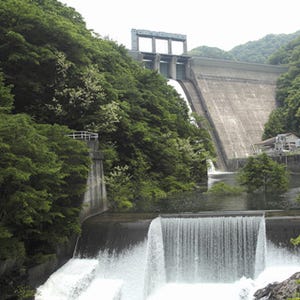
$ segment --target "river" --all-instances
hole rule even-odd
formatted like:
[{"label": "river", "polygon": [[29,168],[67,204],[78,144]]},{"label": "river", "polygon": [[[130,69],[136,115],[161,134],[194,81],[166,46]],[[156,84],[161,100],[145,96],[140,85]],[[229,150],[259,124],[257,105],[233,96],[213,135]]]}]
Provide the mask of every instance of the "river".
[{"label": "river", "polygon": [[[288,249],[276,246],[268,240],[265,230],[265,211],[286,215],[297,214],[298,204],[295,199],[300,190],[300,176],[294,174],[291,179],[290,189],[284,196],[278,197],[258,195],[250,197],[245,194],[232,197],[209,197],[201,192],[187,193],[162,202],[160,207],[155,206],[152,212],[140,214],[120,214],[115,216],[105,215],[92,218],[83,226],[83,236],[79,242],[75,256],[60,269],[53,274],[37,291],[35,300],[137,300],[184,299],[188,300],[199,299],[251,300],[255,291],[273,281],[282,281],[300,269],[300,261],[298,252],[292,252]],[[213,171],[209,175],[209,186],[221,181],[231,184],[236,182],[236,174]]]}]

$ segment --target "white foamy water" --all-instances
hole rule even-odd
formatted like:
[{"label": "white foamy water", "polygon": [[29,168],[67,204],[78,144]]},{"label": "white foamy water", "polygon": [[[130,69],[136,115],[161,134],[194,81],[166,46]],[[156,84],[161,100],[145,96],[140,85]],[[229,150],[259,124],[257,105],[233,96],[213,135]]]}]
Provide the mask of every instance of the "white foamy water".
[{"label": "white foamy water", "polygon": [[99,295],[101,294],[101,300],[117,300],[121,299],[122,293],[122,289],[123,281],[121,280],[107,279],[99,278],[95,278],[91,283],[89,287],[76,299],[80,300],[84,300],[99,299]]},{"label": "white foamy water", "polygon": [[168,84],[172,86],[177,92],[184,100],[188,108],[189,112],[190,116],[192,112],[192,110],[190,104],[185,93],[180,84],[177,80],[172,79],[168,79]]},{"label": "white foamy water", "polygon": [[52,300],[73,299],[77,299],[81,292],[87,288],[92,280],[95,278],[96,267],[98,266],[98,260],[94,259],[70,259],[66,264],[53,274],[50,277],[45,284],[38,288],[35,300]]},{"label": "white foamy water", "polygon": [[[206,273],[201,275],[201,270],[192,270],[193,276],[189,275],[183,267],[182,260],[186,260],[193,256],[189,249],[179,249],[179,244],[184,244],[192,245],[188,238],[197,240],[192,233],[196,230],[203,231],[200,235],[203,239],[204,231],[210,232],[215,227],[219,232],[222,225],[226,230],[225,219],[215,220],[207,220],[207,224],[213,224],[210,230],[207,226],[205,230],[193,227],[191,220],[182,222],[178,225],[174,226],[175,219],[170,220],[167,227],[159,217],[153,221],[149,229],[148,239],[137,245],[118,254],[101,251],[97,259],[72,259],[65,265],[51,276],[46,283],[39,288],[35,300],[42,300],[163,300],[197,300],[252,300],[256,290],[263,287],[272,282],[285,280],[300,269],[300,260],[298,255],[290,254],[287,250],[277,248],[268,242],[265,246],[265,240],[261,237],[263,229],[256,217],[243,221],[239,218],[232,222],[230,231],[235,230],[240,235],[239,226],[249,237],[250,229],[254,226],[258,230],[257,234],[252,233],[251,241],[256,243],[255,255],[247,247],[242,251],[252,255],[252,260],[256,257],[255,267],[257,274],[252,278],[242,277],[226,283],[218,278],[218,282],[194,282],[199,277],[202,281]],[[223,265],[229,263],[228,273],[232,272],[232,258],[224,254]],[[183,268],[183,275],[178,273],[175,277],[167,273],[174,270],[173,265],[177,271]],[[165,260],[165,250],[172,253],[171,259]],[[237,251],[234,241],[231,252]],[[209,255],[206,259],[214,259],[214,256]],[[206,236],[206,242],[210,241],[210,237]],[[181,239],[180,243],[175,240],[179,237]],[[207,272],[207,278],[212,277]],[[201,268],[204,264],[198,263]],[[177,231],[175,235],[171,231]],[[166,249],[166,244],[170,243]],[[232,277],[224,276],[228,279]],[[223,242],[227,243],[225,238]],[[242,259],[239,263],[243,263]]]}]

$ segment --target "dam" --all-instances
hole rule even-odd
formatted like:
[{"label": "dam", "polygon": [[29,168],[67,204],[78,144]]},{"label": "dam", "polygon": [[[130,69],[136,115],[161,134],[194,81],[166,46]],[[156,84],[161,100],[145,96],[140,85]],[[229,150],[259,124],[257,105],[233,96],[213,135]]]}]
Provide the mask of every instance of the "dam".
[{"label": "dam", "polygon": [[[297,212],[287,216],[279,207],[254,208],[251,199],[232,201],[229,206],[234,208],[234,212],[225,207],[214,210],[199,208],[190,209],[187,204],[189,199],[182,197],[179,201],[184,204],[175,211],[154,210],[156,212],[126,214],[106,213],[86,218],[82,225],[82,233],[77,242],[73,257],[37,289],[35,300],[73,299],[82,300],[102,299],[113,300],[137,300],[186,299],[192,300],[205,299],[251,300],[255,291],[273,281],[281,281],[300,269],[299,250],[291,245],[290,239],[299,235],[300,222]],[[139,53],[141,59],[146,58],[145,64],[156,68],[168,78],[175,78],[183,87],[193,110],[206,118],[223,164],[227,169],[230,162],[249,156],[248,143],[252,142],[253,136],[244,143],[243,135],[247,136],[253,122],[262,131],[256,123],[262,122],[260,112],[275,107],[275,84],[282,71],[274,67],[188,57],[184,54],[174,58],[172,51],[172,39],[182,41],[185,50],[185,36],[172,35],[168,38],[164,33],[159,33],[159,38],[168,40],[168,54],[162,55]],[[137,35],[151,37],[153,49],[156,49],[155,34],[138,30]],[[228,125],[239,122],[234,118],[236,113],[244,117],[240,125],[232,128]],[[257,119],[252,122],[249,110],[256,110]],[[207,205],[208,201],[198,197],[195,202]],[[211,199],[212,203],[219,205],[222,201]],[[135,41],[136,53],[138,52],[138,41]],[[225,140],[222,135],[233,135]],[[224,127],[218,125],[219,118]],[[91,158],[101,159],[97,155]],[[287,208],[287,201],[282,205]],[[95,147],[91,146],[93,152]]]},{"label": "dam", "polygon": [[[133,45],[130,53],[136,59],[145,63],[146,67],[157,71],[166,77],[174,79],[180,82],[186,94],[193,111],[207,120],[207,126],[217,150],[217,168],[225,170],[234,170],[238,168],[239,161],[244,159],[253,154],[253,145],[262,139],[263,130],[270,114],[276,106],[275,92],[277,80],[281,74],[287,71],[287,67],[262,64],[256,64],[188,56],[186,51],[187,47],[186,36],[142,30],[132,30]],[[152,52],[141,52],[138,44],[139,37],[152,39]],[[168,53],[156,53],[156,39],[166,40],[168,44]],[[182,54],[176,55],[172,53],[172,42],[181,42],[183,46]]]},{"label": "dam", "polygon": [[211,127],[211,134],[218,150],[218,156],[222,163],[220,168],[232,170],[238,168],[237,164],[240,158],[246,158],[254,153],[253,146],[257,142],[261,141],[264,127],[272,110],[276,108],[275,92],[277,78],[287,69],[284,67],[244,63],[200,58],[191,58],[189,79],[182,82],[189,97],[193,108],[196,113],[205,117],[208,121]]}]

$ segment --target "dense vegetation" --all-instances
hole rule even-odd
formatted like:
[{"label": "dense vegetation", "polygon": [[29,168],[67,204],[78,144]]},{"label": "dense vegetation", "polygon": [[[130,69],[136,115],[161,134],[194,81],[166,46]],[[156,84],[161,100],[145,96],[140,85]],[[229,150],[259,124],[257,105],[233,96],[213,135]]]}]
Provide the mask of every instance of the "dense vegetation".
[{"label": "dense vegetation", "polygon": [[288,175],[285,166],[276,162],[266,154],[264,153],[258,156],[248,157],[246,164],[240,172],[239,177],[239,181],[241,185],[245,187],[247,192],[250,193],[260,192],[269,193],[281,194],[287,191],[288,187]]},{"label": "dense vegetation", "polygon": [[234,56],[228,51],[225,51],[220,49],[216,47],[202,46],[201,46],[193,49],[188,52],[188,55],[194,56],[198,56],[203,57],[215,59],[235,60],[236,60]]},{"label": "dense vegetation", "polygon": [[300,35],[300,31],[290,34],[270,34],[256,41],[250,41],[244,44],[235,47],[229,51],[225,51],[215,47],[211,47],[203,46],[192,49],[189,54],[203,57],[214,58],[255,63],[268,63],[271,55],[276,51],[287,44],[294,39]]},{"label": "dense vegetation", "polygon": [[[102,39],[93,32],[87,29],[81,16],[74,10],[55,0],[1,0],[0,5],[1,22],[0,27],[0,157],[0,260],[17,259],[25,268],[39,261],[45,256],[55,252],[56,248],[73,234],[79,232],[78,214],[87,176],[89,162],[87,146],[65,136],[71,130],[87,130],[99,133],[101,149],[105,156],[105,169],[109,199],[112,209],[145,209],[152,202],[178,192],[193,189],[206,178],[206,159],[212,155],[213,149],[208,133],[191,122],[185,102],[162,76],[143,68],[131,59],[125,48],[112,41]],[[1,292],[16,295],[15,278],[21,283],[20,277],[11,277],[7,275],[0,280]]]},{"label": "dense vegetation", "polygon": [[294,39],[300,35],[300,31],[290,34],[269,34],[262,38],[256,41],[250,41],[242,45],[236,46],[228,52],[234,56],[235,60],[256,63],[268,63],[271,55],[276,51],[287,44]]},{"label": "dense vegetation", "polygon": [[30,116],[23,114],[10,114],[13,97],[9,88],[3,84],[3,77],[1,72],[0,77],[0,261],[9,261],[14,263],[13,275],[7,274],[0,278],[0,288],[3,298],[6,294],[22,299],[21,291],[26,291],[21,279],[23,270],[39,262],[56,252],[58,246],[67,242],[72,235],[80,233],[80,226],[78,218],[90,163],[87,147],[84,143],[71,139],[65,135],[71,130],[65,127],[57,125],[38,124],[33,121]]},{"label": "dense vegetation", "polygon": [[263,138],[267,138],[273,136],[275,136],[280,133],[288,132],[292,132],[299,136],[300,136],[300,99],[299,95],[300,81],[300,38],[297,38],[284,47],[272,55],[271,60],[272,63],[281,64],[287,64],[289,68],[287,73],[283,74],[278,80],[277,85],[276,99],[278,103],[278,108],[272,112],[265,127]]},{"label": "dense vegetation", "polygon": [[2,46],[0,54],[1,64],[8,83],[13,85],[13,92],[15,96],[15,112],[27,112],[39,122],[65,125],[76,130],[89,130],[98,132],[101,138],[100,144],[106,158],[105,165],[111,205],[116,208],[138,206],[141,200],[151,200],[176,191],[189,189],[202,180],[206,173],[205,160],[213,150],[207,132],[198,128],[189,122],[188,110],[185,103],[163,78],[156,73],[142,68],[129,57],[125,48],[110,41],[101,39],[85,28],[85,24],[79,14],[54,0],[34,1],[20,1],[4,0],[1,5],[6,11],[0,38]]}]

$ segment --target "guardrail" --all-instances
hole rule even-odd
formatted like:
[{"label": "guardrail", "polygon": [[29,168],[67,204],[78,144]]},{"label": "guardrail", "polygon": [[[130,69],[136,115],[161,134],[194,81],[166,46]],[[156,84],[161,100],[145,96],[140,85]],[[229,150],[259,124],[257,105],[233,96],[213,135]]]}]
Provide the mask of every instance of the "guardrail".
[{"label": "guardrail", "polygon": [[85,131],[77,131],[67,135],[68,136],[74,139],[80,140],[84,140],[88,141],[93,140],[98,140],[98,134],[96,133]]}]

